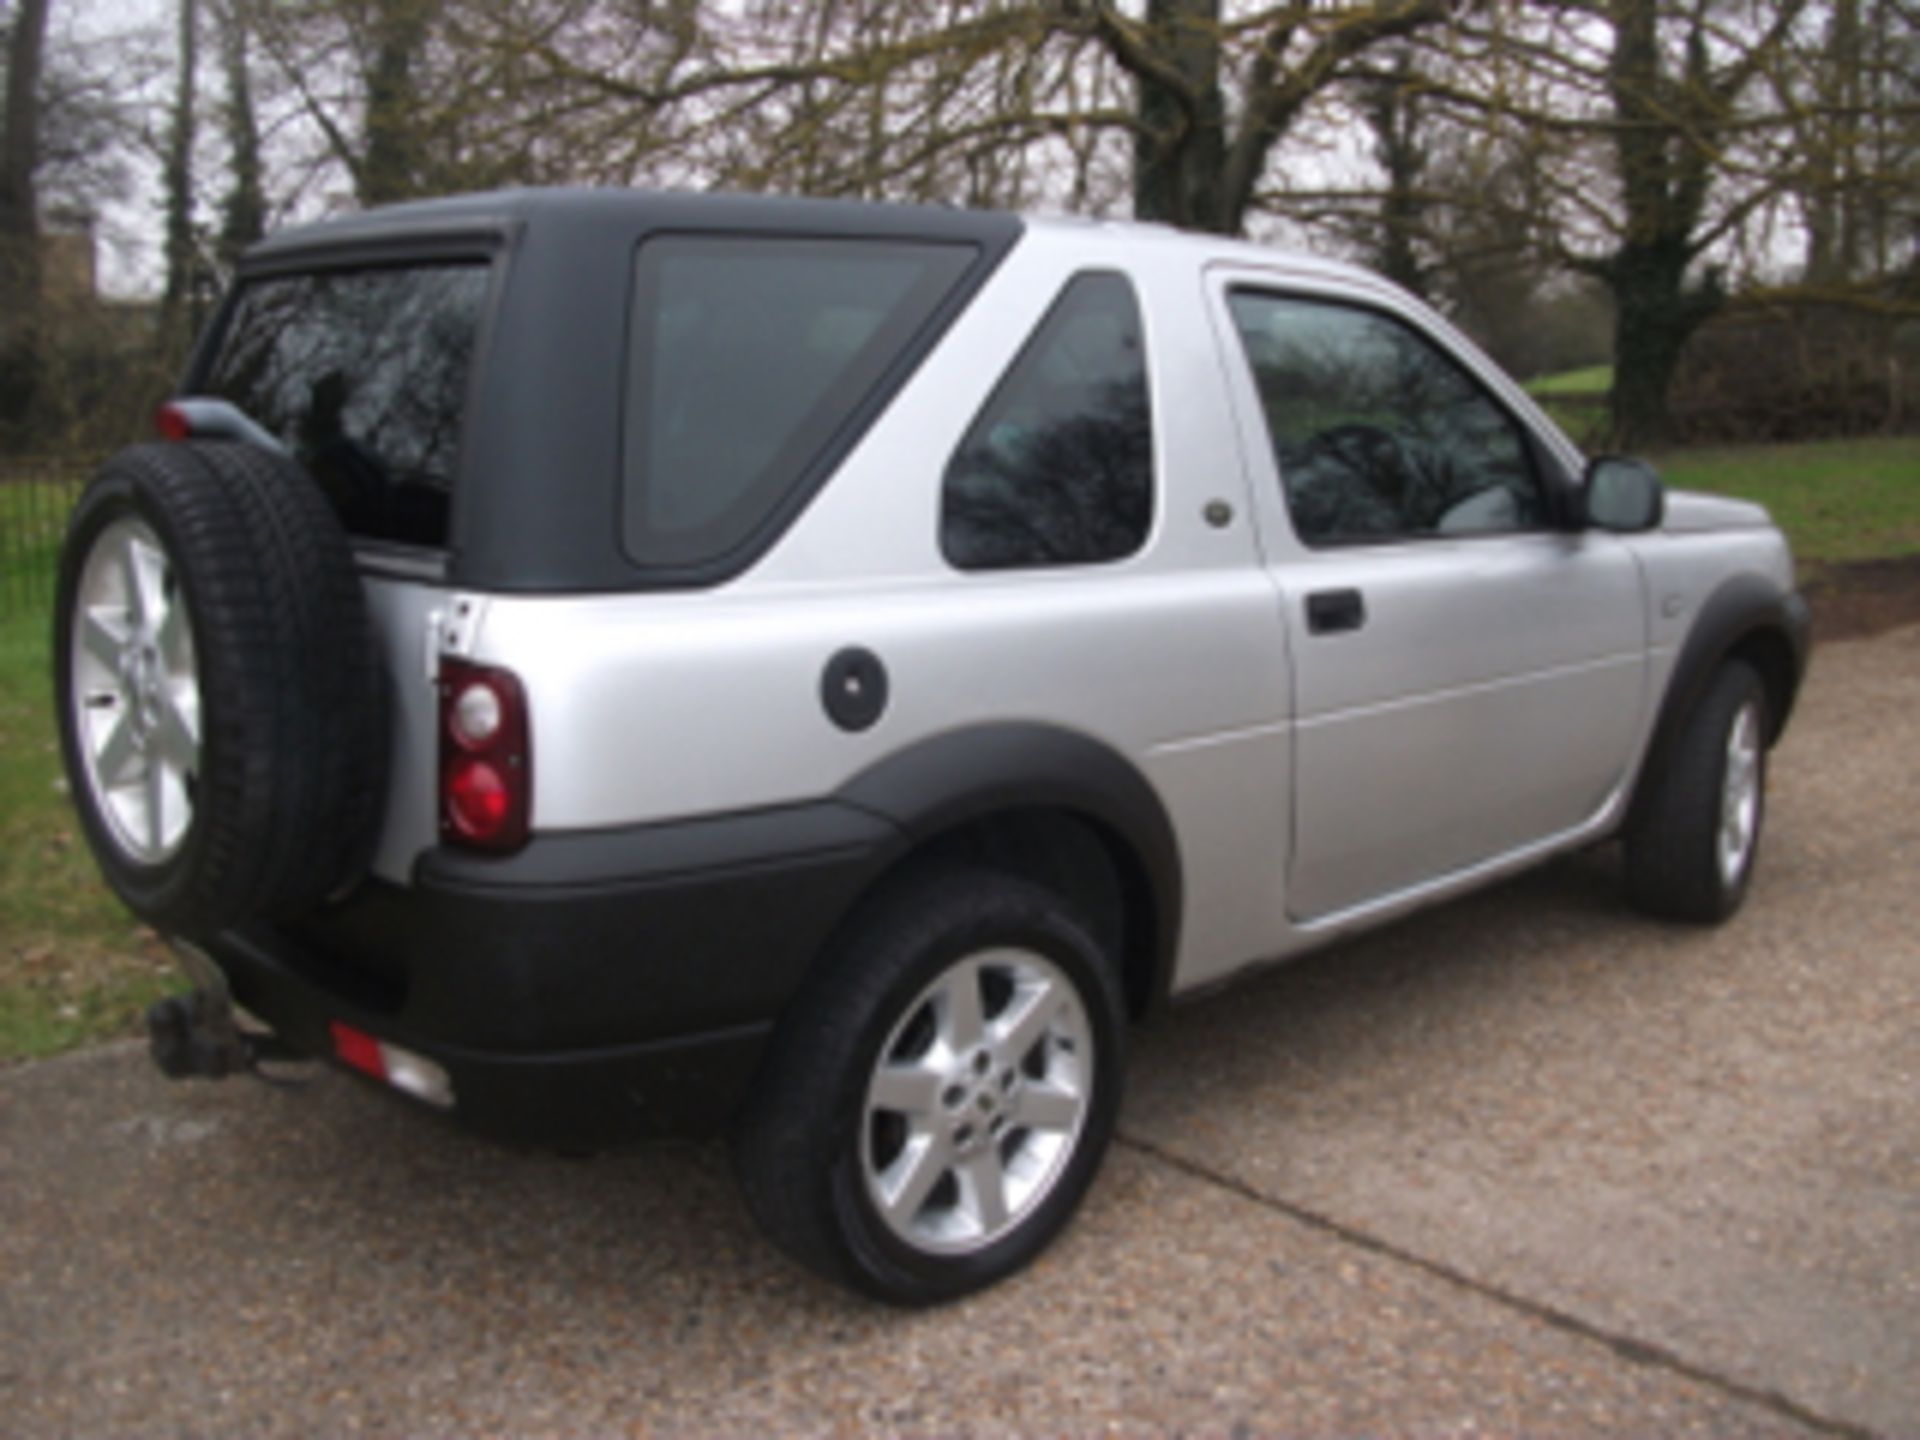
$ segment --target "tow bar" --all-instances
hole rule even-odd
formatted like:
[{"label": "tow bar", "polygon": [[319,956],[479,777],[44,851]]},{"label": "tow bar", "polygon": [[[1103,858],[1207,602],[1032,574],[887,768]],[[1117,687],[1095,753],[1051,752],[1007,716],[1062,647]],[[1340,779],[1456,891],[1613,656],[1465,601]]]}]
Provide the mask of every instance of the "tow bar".
[{"label": "tow bar", "polygon": [[196,987],[186,993],[162,999],[151,1006],[146,1015],[151,1058],[164,1075],[173,1079],[199,1078],[220,1079],[236,1073],[251,1073],[263,1079],[281,1080],[260,1070],[261,1062],[308,1059],[271,1032],[241,1030],[224,972],[201,950],[180,940],[171,940],[170,944],[181,966]]}]

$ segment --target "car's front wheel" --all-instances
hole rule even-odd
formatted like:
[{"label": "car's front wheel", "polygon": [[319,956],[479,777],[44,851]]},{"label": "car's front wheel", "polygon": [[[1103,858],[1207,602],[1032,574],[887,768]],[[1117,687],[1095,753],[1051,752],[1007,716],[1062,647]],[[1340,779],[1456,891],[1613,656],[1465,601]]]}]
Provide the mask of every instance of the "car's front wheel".
[{"label": "car's front wheel", "polygon": [[1767,697],[1760,675],[1748,664],[1733,659],[1721,665],[1684,724],[1639,817],[1627,837],[1627,879],[1632,898],[1641,909],[1660,917],[1714,924],[1731,916],[1744,900],[1758,852],[1765,809]]},{"label": "car's front wheel", "polygon": [[1123,1074],[1123,1017],[1118,976],[1085,924],[1060,898],[1024,881],[987,871],[952,869],[922,875],[890,889],[862,913],[785,1018],[735,1139],[736,1164],[751,1210],[774,1241],[810,1267],[889,1301],[920,1305],[953,1298],[993,1283],[1029,1263],[1067,1223],[1094,1176],[1111,1135]]}]

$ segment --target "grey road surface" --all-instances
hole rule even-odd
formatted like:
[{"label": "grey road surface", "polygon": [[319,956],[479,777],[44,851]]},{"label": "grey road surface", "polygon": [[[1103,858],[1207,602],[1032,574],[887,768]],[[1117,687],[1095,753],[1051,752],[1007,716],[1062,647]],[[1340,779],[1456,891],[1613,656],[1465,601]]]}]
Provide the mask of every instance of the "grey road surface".
[{"label": "grey road surface", "polygon": [[986,1296],[932,1313],[902,1314],[857,1301],[793,1271],[757,1240],[714,1146],[577,1162],[501,1151],[439,1127],[332,1073],[302,1091],[163,1083],[134,1046],[117,1046],[0,1073],[0,1434],[540,1434],[1049,1431],[1471,1435],[1920,1435],[1920,628],[1823,650],[1793,733],[1775,759],[1772,808],[1758,885],[1743,916],[1715,933],[1657,926],[1618,904],[1618,858],[1602,849],[1186,1007],[1140,1031],[1121,1140],[1079,1223],[1033,1270]]}]

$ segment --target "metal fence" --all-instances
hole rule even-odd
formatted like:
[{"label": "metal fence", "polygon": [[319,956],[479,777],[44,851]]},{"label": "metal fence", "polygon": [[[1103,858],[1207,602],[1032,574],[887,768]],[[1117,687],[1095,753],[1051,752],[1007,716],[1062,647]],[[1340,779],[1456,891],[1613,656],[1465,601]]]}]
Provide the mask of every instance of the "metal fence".
[{"label": "metal fence", "polygon": [[69,514],[82,488],[87,468],[82,464],[53,461],[0,460],[0,619],[51,611],[59,547]]}]

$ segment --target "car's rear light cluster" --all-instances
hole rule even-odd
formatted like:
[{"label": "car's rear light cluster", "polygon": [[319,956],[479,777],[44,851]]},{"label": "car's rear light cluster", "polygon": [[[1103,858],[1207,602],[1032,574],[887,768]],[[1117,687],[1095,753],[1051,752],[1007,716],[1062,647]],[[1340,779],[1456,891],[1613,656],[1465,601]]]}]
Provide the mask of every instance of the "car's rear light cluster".
[{"label": "car's rear light cluster", "polygon": [[512,851],[525,845],[529,833],[532,785],[529,727],[524,688],[510,671],[443,657],[440,663],[439,692],[440,801],[442,837],[449,843],[492,852]]}]

